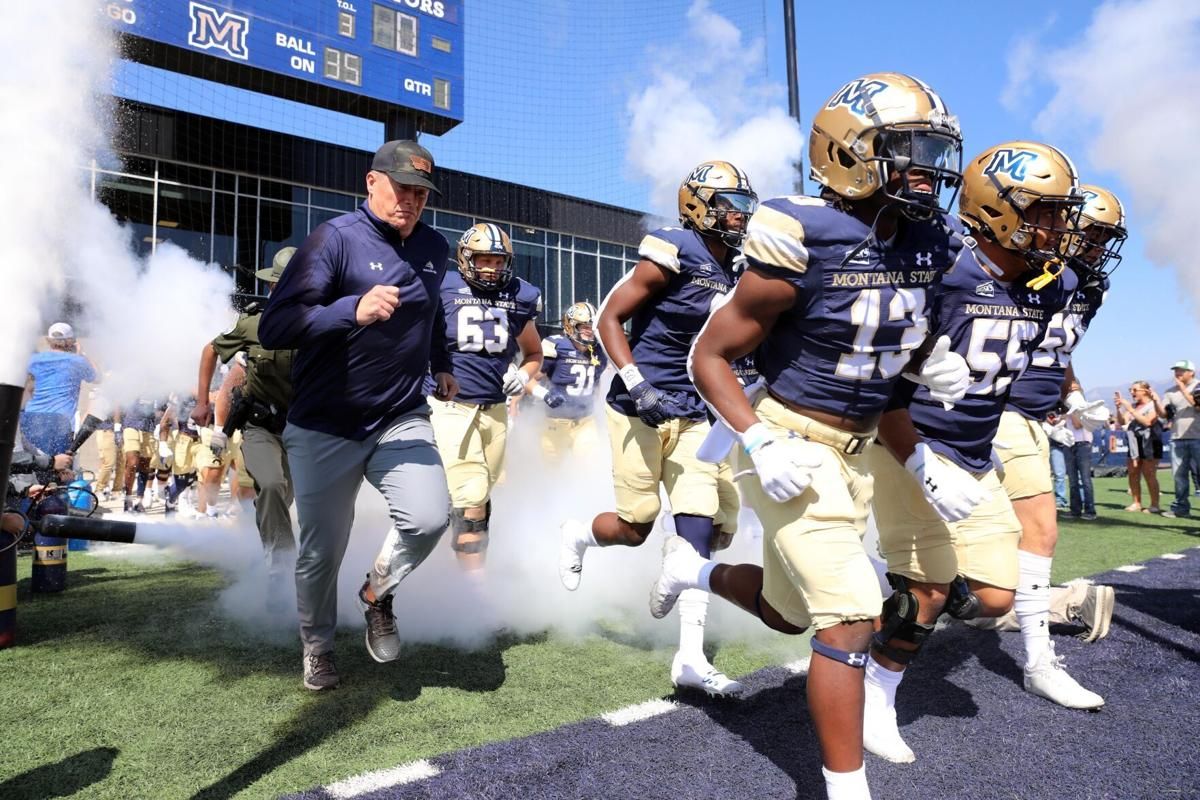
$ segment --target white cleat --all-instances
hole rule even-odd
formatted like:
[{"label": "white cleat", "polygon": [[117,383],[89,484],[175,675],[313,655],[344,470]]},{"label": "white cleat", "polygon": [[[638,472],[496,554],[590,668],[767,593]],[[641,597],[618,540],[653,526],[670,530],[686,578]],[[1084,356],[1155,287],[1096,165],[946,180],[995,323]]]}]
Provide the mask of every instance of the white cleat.
[{"label": "white cleat", "polygon": [[576,591],[581,583],[582,564],[583,556],[588,546],[589,533],[584,524],[576,520],[568,520],[561,525],[561,538],[558,570],[561,582],[568,591]]},{"label": "white cleat", "polygon": [[1053,643],[1050,643],[1047,650],[1035,664],[1033,668],[1024,668],[1024,688],[1031,693],[1043,697],[1064,707],[1087,710],[1098,710],[1104,706],[1104,699],[1099,695],[1084,688],[1067,673],[1063,665],[1063,659],[1055,654]]},{"label": "white cleat", "polygon": [[872,701],[872,692],[868,691],[864,707],[863,744],[865,750],[887,761],[895,763],[913,763],[916,759],[915,754],[904,741],[899,732],[895,709],[887,707],[880,701]]},{"label": "white cleat", "polygon": [[661,619],[671,611],[683,590],[695,587],[679,575],[699,573],[699,567],[692,562],[698,561],[702,564],[704,560],[686,540],[674,534],[665,540],[663,548],[663,562],[659,576],[651,590],[649,602],[650,614],[657,619]]},{"label": "white cleat", "polygon": [[701,691],[712,697],[740,697],[744,692],[744,686],[738,681],[731,679],[722,672],[704,660],[694,664],[685,660],[681,653],[677,652],[672,662],[671,679],[675,687]]}]

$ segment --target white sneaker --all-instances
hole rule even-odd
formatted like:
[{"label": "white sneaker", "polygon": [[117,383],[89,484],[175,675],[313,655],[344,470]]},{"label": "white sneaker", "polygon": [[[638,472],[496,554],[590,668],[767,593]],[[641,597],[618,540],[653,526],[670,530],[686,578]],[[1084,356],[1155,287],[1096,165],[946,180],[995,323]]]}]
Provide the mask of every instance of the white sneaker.
[{"label": "white sneaker", "polygon": [[578,589],[581,579],[583,555],[588,546],[589,532],[583,523],[572,519],[563,523],[561,527],[561,534],[558,570],[561,582],[567,590],[574,591]]},{"label": "white sneaker", "polygon": [[895,709],[887,707],[881,699],[872,699],[876,694],[868,690],[864,707],[863,744],[865,750],[885,760],[895,763],[910,763],[916,760],[914,752],[906,744],[899,733]]},{"label": "white sneaker", "polygon": [[674,606],[681,592],[689,588],[696,588],[680,575],[696,575],[705,561],[689,543],[680,536],[668,536],[663,545],[663,562],[659,576],[651,590],[649,602],[650,612],[654,618],[660,619],[666,616]]},{"label": "white sneaker", "polygon": [[1104,699],[1099,695],[1084,688],[1067,673],[1063,665],[1063,659],[1055,654],[1052,641],[1047,650],[1035,664],[1033,669],[1026,667],[1024,671],[1024,688],[1028,691],[1065,707],[1088,710],[1098,710],[1104,706]]},{"label": "white sneaker", "polygon": [[704,692],[712,697],[740,697],[744,691],[744,686],[739,682],[730,678],[702,658],[697,664],[685,659],[682,653],[677,652],[672,660],[671,679],[674,687],[693,689]]}]

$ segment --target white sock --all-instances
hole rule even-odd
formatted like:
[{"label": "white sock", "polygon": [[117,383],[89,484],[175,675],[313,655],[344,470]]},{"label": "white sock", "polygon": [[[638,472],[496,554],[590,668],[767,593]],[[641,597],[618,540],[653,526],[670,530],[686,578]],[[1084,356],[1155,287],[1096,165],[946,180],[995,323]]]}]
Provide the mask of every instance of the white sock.
[{"label": "white sock", "polygon": [[703,651],[704,632],[710,596],[707,592],[696,589],[686,589],[680,595],[677,605],[679,612],[680,625],[679,652],[688,663],[695,664],[707,661]]},{"label": "white sock", "polygon": [[870,793],[865,774],[865,764],[856,770],[849,772],[833,772],[822,766],[822,773],[825,779],[828,800],[870,800]]},{"label": "white sock", "polygon": [[598,547],[599,545],[589,524],[585,523],[580,526],[581,533],[577,534],[575,538],[575,547],[578,552],[582,552],[585,548],[592,547]]},{"label": "white sock", "polygon": [[1032,668],[1049,647],[1050,641],[1048,628],[1050,601],[1050,579],[1052,558],[1019,550],[1019,581],[1015,596],[1014,607],[1021,630],[1023,644],[1026,655],[1026,668]]},{"label": "white sock", "polygon": [[904,671],[896,672],[889,670],[877,662],[873,654],[868,658],[864,678],[864,688],[869,700],[874,700],[877,707],[881,705],[890,708],[894,708],[896,691],[904,676]]}]

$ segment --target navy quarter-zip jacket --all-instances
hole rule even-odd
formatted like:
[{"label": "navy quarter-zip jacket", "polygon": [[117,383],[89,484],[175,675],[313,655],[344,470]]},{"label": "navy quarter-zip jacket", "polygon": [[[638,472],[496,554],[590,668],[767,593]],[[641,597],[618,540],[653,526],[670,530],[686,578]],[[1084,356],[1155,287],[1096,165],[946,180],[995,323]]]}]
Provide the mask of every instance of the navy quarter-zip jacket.
[{"label": "navy quarter-zip jacket", "polygon": [[[449,244],[441,234],[420,221],[407,239],[371,213],[365,202],[355,211],[329,220],[315,229],[298,249],[269,298],[259,325],[259,338],[266,349],[297,349],[292,372],[294,395],[287,421],[298,426],[359,442],[397,417],[425,403],[421,385],[427,372],[450,372],[450,364],[445,345],[445,322],[439,300],[439,288],[448,264]],[[377,284],[399,286],[401,302],[390,319],[359,327],[356,322],[356,308],[361,297]]]}]

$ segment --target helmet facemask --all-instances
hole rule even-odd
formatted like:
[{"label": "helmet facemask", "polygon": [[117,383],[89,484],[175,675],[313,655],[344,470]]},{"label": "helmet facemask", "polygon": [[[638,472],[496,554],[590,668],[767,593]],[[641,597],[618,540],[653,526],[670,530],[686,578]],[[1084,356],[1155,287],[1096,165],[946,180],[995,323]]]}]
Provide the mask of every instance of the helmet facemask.
[{"label": "helmet facemask", "polygon": [[[753,192],[748,192],[729,190],[717,190],[707,187],[700,187],[695,193],[697,200],[704,204],[705,214],[702,221],[693,225],[701,235],[716,237],[729,247],[740,247],[745,237],[749,218],[757,208],[758,198]],[[731,214],[741,214],[738,227],[731,227],[729,216]],[[687,219],[685,225],[691,222]]]},{"label": "helmet facemask", "polygon": [[1033,194],[1009,187],[1000,193],[1000,199],[1009,201],[1016,210],[1020,225],[1010,238],[1010,249],[1022,255],[1032,269],[1044,269],[1049,265],[1064,265],[1080,249],[1079,217],[1082,206],[1082,195],[1058,196]]},{"label": "helmet facemask", "polygon": [[596,309],[588,302],[578,302],[569,307],[563,316],[563,329],[568,338],[578,347],[586,349],[591,348],[595,343],[594,325],[597,314]]},{"label": "helmet facemask", "polygon": [[935,132],[925,128],[883,128],[877,132],[876,155],[872,160],[878,164],[883,195],[899,205],[903,214],[913,220],[928,220],[939,214],[947,213],[954,202],[962,182],[962,150],[961,137],[948,133]]},{"label": "helmet facemask", "polygon": [[[511,244],[505,232],[496,225],[488,223],[478,223],[465,231],[459,241],[457,249],[457,262],[458,268],[465,281],[474,288],[484,291],[497,291],[507,286],[513,279],[512,259],[513,255]],[[502,259],[497,270],[481,269],[474,260],[479,256],[497,256]]]},{"label": "helmet facemask", "polygon": [[1088,275],[1100,278],[1106,278],[1116,271],[1122,260],[1120,251],[1127,237],[1127,232],[1121,227],[1105,223],[1097,222],[1088,223],[1082,219],[1082,230],[1079,235],[1078,252],[1071,263]]}]

